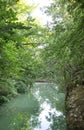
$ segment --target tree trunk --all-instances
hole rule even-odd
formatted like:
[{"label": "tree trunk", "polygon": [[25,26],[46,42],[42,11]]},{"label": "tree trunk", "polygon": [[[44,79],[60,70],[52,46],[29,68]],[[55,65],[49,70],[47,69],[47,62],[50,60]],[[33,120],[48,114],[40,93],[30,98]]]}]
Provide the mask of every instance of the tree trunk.
[{"label": "tree trunk", "polygon": [[67,130],[84,130],[84,87],[82,84],[81,86],[77,86],[68,90],[67,91],[68,94],[66,96],[66,112],[67,126]]}]

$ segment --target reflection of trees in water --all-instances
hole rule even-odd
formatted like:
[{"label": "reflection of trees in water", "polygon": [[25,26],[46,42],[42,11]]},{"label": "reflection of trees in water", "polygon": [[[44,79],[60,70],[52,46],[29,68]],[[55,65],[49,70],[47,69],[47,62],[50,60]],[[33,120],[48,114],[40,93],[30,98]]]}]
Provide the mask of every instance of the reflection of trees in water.
[{"label": "reflection of trees in water", "polygon": [[66,118],[64,114],[62,112],[58,111],[53,111],[55,112],[49,111],[48,114],[48,116],[46,116],[46,119],[49,123],[50,121],[50,126],[48,130],[66,130]]},{"label": "reflection of trees in water", "polygon": [[15,115],[15,117],[13,117],[12,121],[9,126],[10,130],[20,130],[18,129],[22,130],[26,130],[27,127],[27,130],[31,130],[30,123],[30,119],[28,113],[23,113],[25,114],[21,113],[17,113],[19,114]]},{"label": "reflection of trees in water", "polygon": [[[40,103],[43,103],[47,98],[50,104],[51,103],[52,108],[55,108],[59,111],[64,112],[65,108],[65,94],[64,93],[60,93],[57,88],[57,92],[56,89],[56,85],[55,84],[45,83],[43,84],[38,84],[33,88],[33,92],[37,99],[39,100],[40,98]],[[38,93],[39,94],[36,93],[37,91]]]},{"label": "reflection of trees in water", "polygon": [[34,128],[38,126],[40,127],[41,123],[41,122],[38,118],[39,115],[35,116],[33,115],[31,119],[31,124],[32,128]]},{"label": "reflection of trees in water", "polygon": [[[46,116],[46,119],[49,123],[50,121],[50,128],[49,126],[48,130],[66,130],[66,120],[64,115],[63,114],[65,110],[65,95],[64,93],[60,93],[60,92],[53,89],[54,88],[53,84],[43,84],[45,85],[41,84],[43,85],[38,85],[40,86],[35,88],[36,91],[34,92],[38,91],[38,94],[36,94],[37,99],[39,99],[39,95],[40,97],[40,101],[42,104],[45,100],[46,101],[48,105],[49,103],[51,107],[51,111],[50,109],[48,116]],[[53,113],[51,112],[53,108],[56,108],[57,112],[57,113]],[[55,88],[56,90],[56,86],[55,84]],[[58,112],[60,114],[57,114]]]},{"label": "reflection of trees in water", "polygon": [[56,117],[56,115],[53,115],[52,120],[53,120],[53,124],[51,125],[51,129],[54,130],[66,130],[66,126],[65,117],[66,116],[62,115]]},{"label": "reflection of trees in water", "polygon": [[[30,93],[28,95],[24,95],[17,98],[16,97],[15,104],[15,105],[11,108],[15,110],[13,111],[9,110],[12,112],[10,113],[9,111],[7,119],[8,118],[10,119],[8,119],[10,122],[10,124],[8,124],[8,128],[5,130],[32,130],[33,128],[33,127],[37,126],[37,125],[39,122],[37,116],[38,118],[39,112],[39,104],[36,98]],[[12,104],[13,103],[9,104],[12,105]],[[7,109],[9,109],[8,107]],[[8,106],[9,108],[9,105]]]},{"label": "reflection of trees in water", "polygon": [[[36,113],[36,115],[33,115],[32,120],[29,114],[27,113],[22,113],[24,114],[20,113],[17,113],[19,114],[15,116],[12,121],[9,127],[10,129],[11,130],[20,130],[18,129],[23,130],[33,130],[33,128],[34,128],[39,124],[41,123],[38,121],[38,117]],[[31,120],[30,121],[30,119],[31,119]]]},{"label": "reflection of trees in water", "polygon": [[[40,85],[36,85],[30,93],[25,95],[20,96],[15,99],[11,103],[7,104],[6,108],[4,109],[3,107],[3,111],[4,111],[2,115],[3,117],[3,119],[0,118],[0,121],[6,123],[7,125],[7,129],[6,126],[2,126],[0,123],[1,127],[0,128],[3,130],[33,130],[35,128],[39,128],[39,130],[42,126],[42,122],[43,120],[40,120],[40,119],[41,115],[43,116],[41,119],[43,119],[49,122],[48,127],[49,125],[48,130],[65,130],[66,125],[65,120],[65,116],[62,114],[64,110],[64,94],[62,93],[58,93],[58,91],[53,91],[55,90],[51,87],[54,85],[45,84],[47,85],[40,84],[42,85],[38,84]],[[55,110],[59,113],[54,112]],[[45,112],[45,111],[47,111],[47,115]],[[44,115],[43,115],[42,114],[44,113]]]}]

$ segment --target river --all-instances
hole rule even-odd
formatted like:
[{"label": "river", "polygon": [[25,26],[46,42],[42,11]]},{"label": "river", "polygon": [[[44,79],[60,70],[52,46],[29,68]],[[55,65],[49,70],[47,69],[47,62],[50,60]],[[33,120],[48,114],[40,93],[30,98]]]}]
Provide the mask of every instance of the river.
[{"label": "river", "polygon": [[20,95],[14,99],[0,107],[0,130],[66,130],[66,120],[64,112],[64,106],[65,94],[58,91],[58,88],[56,84],[52,83],[42,83],[39,82],[35,83],[31,91],[27,94]]}]

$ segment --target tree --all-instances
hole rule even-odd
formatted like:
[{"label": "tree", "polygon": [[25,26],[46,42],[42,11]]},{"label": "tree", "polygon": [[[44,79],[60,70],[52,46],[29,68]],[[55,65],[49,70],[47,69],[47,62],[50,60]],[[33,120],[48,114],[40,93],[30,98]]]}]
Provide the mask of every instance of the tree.
[{"label": "tree", "polygon": [[[24,86],[28,87],[28,85],[32,85],[37,76],[38,78],[39,72],[38,66],[42,65],[40,64],[42,63],[38,61],[41,60],[35,57],[38,57],[36,53],[38,46],[45,42],[45,34],[43,34],[43,33],[45,29],[36,24],[34,19],[31,17],[30,13],[33,8],[33,7],[30,6],[25,4],[24,1],[18,0],[20,1],[9,1],[1,0],[0,3],[1,6],[0,11],[0,34],[0,91],[1,97],[0,97],[3,103],[3,101],[2,99],[3,95],[6,96],[6,97],[12,94],[12,88],[15,92],[24,92],[25,87]],[[10,88],[10,93],[8,92],[9,90]],[[6,94],[4,95],[4,91]]]},{"label": "tree", "polygon": [[[83,121],[83,117],[81,114],[81,112],[83,108],[83,101],[80,102],[81,99],[82,101],[84,91],[82,87],[83,87],[84,83],[83,81],[84,73],[84,57],[83,53],[84,47],[83,43],[84,39],[83,35],[84,35],[83,25],[84,21],[84,12],[83,5],[84,3],[81,1],[76,1],[78,0],[72,1],[65,1],[66,4],[65,5],[63,0],[61,1],[57,0],[59,1],[54,1],[50,8],[48,9],[48,13],[52,15],[53,19],[53,21],[52,34],[50,38],[51,42],[45,48],[43,52],[44,57],[44,61],[48,67],[48,72],[53,72],[53,75],[57,83],[61,84],[62,88],[66,90],[67,95],[66,96],[66,103],[67,115],[67,119],[68,129],[84,129]],[[78,96],[78,102],[75,102],[76,96],[77,94]],[[76,107],[80,113],[78,114],[76,111]],[[81,94],[78,94],[78,90],[82,91],[81,92]],[[74,101],[72,101],[72,96],[73,98]],[[80,105],[76,106],[78,105],[77,104],[82,104]],[[73,94],[77,93],[76,94],[76,95]],[[75,107],[72,106],[76,105],[75,106]],[[68,104],[70,103],[71,105]],[[78,126],[77,124],[78,121]],[[75,116],[76,114],[76,118]]]}]

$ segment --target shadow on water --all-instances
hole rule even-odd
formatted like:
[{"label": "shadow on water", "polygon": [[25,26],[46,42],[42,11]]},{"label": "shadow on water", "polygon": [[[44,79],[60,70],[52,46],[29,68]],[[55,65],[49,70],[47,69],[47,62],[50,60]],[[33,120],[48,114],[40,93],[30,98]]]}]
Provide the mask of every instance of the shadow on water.
[{"label": "shadow on water", "polygon": [[55,84],[41,83],[35,83],[34,87],[33,88],[30,93],[23,95],[18,96],[17,98],[8,103],[4,105],[0,108],[0,130],[66,130],[66,125],[64,111],[64,103],[65,95],[62,93],[58,93],[57,91],[57,87]]}]

